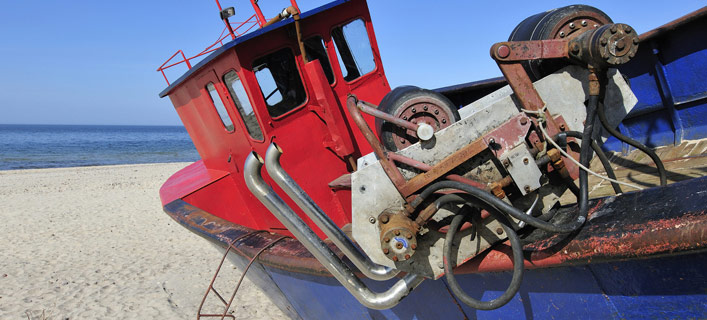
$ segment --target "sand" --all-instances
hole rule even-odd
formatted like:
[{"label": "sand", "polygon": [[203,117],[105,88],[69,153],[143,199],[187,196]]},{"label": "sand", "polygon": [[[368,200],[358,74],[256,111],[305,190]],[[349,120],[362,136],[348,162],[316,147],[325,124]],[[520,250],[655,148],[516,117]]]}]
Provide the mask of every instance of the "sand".
[{"label": "sand", "polygon": [[[194,319],[201,299],[222,255],[205,240],[183,228],[162,212],[158,189],[167,178],[188,163],[173,163],[70,168],[0,171],[0,238],[2,245],[0,260],[0,319],[104,319],[108,318],[131,319]],[[232,309],[237,319],[281,319],[286,317],[246,278],[240,289]],[[218,288],[228,295],[241,271],[228,264]],[[209,311],[223,312],[217,307]],[[211,299],[210,307],[216,306]]]}]

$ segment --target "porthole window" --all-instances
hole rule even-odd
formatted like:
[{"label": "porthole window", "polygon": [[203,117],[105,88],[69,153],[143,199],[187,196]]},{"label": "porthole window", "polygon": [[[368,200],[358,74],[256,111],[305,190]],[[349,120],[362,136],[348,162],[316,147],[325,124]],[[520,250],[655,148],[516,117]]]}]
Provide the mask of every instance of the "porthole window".
[{"label": "porthole window", "polygon": [[332,29],[332,37],[334,41],[338,59],[344,79],[347,81],[352,81],[374,70],[375,68],[375,62],[369,38],[363,20],[358,19],[342,26]]},{"label": "porthole window", "polygon": [[238,75],[235,71],[230,71],[224,75],[223,79],[229,91],[232,100],[241,117],[250,136],[255,140],[263,140],[263,134],[245,89]]},{"label": "porthole window", "polygon": [[256,60],[253,66],[255,76],[259,85],[269,113],[273,117],[278,117],[292,110],[296,107],[304,103],[306,99],[306,94],[295,61],[294,56],[291,50],[286,48]]},{"label": "porthole window", "polygon": [[206,86],[206,88],[209,93],[212,104],[216,110],[218,114],[225,129],[230,132],[234,132],[234,126],[232,121],[226,110],[224,105],[213,83],[209,82]]}]

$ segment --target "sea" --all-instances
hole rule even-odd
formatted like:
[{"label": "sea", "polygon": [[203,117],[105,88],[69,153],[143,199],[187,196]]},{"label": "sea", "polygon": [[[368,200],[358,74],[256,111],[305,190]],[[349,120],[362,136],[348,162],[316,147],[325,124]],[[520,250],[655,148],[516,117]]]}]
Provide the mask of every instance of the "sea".
[{"label": "sea", "polygon": [[198,160],[199,156],[188,134],[183,126],[134,126],[112,125],[12,125],[0,124],[0,170],[108,165],[174,162],[192,162]]}]

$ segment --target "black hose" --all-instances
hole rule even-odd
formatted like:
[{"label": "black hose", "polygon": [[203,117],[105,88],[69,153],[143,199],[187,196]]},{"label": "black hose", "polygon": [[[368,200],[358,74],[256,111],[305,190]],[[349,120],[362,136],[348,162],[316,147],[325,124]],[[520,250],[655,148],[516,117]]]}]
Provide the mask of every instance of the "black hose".
[{"label": "black hose", "polygon": [[453,219],[447,232],[443,248],[445,275],[449,288],[459,300],[471,307],[483,310],[491,310],[499,308],[509,302],[519,290],[522,280],[524,268],[524,261],[521,242],[515,231],[509,225],[509,221],[502,215],[493,210],[490,213],[500,222],[510,241],[513,255],[513,273],[511,282],[503,294],[498,298],[488,301],[483,301],[475,299],[465,293],[456,280],[452,268],[452,245],[454,237],[464,219],[464,215],[456,215]]},{"label": "black hose", "polygon": [[[592,139],[592,143],[591,144],[592,148],[597,155],[604,168],[606,172],[608,177],[612,179],[617,180],[617,178],[606,155],[596,141]],[[575,131],[566,131],[567,136],[579,139],[583,138],[582,137],[582,133]],[[619,184],[614,182],[610,182],[616,194],[617,193],[622,193],[622,190]]]},{"label": "black hose", "polygon": [[486,191],[464,183],[453,181],[439,181],[426,188],[420,194],[411,204],[415,208],[432,194],[438,190],[446,188],[457,189],[466,192],[471,196],[489,205],[502,213],[509,215],[518,220],[525,222],[530,225],[549,232],[558,233],[568,233],[576,230],[581,227],[586,219],[586,214],[584,217],[580,216],[576,221],[565,225],[556,225],[536,218],[526,214],[518,209],[496,197],[490,193]]},{"label": "black hose", "polygon": [[601,105],[598,109],[599,118],[603,126],[610,134],[614,136],[618,139],[640,150],[649,156],[655,164],[658,171],[661,186],[665,186],[667,183],[666,171],[664,166],[661,160],[654,151],[650,149],[646,146],[637,141],[630,138],[624,135],[619,132],[608,123],[605,112],[605,106]]},{"label": "black hose", "polygon": [[[582,134],[582,140],[580,146],[580,152],[579,161],[581,165],[588,167],[592,156],[591,144],[597,105],[599,97],[595,95],[590,95],[588,100],[584,130]],[[588,173],[584,170],[579,170],[579,185],[580,193],[578,199],[579,217],[586,219],[588,212]]]}]

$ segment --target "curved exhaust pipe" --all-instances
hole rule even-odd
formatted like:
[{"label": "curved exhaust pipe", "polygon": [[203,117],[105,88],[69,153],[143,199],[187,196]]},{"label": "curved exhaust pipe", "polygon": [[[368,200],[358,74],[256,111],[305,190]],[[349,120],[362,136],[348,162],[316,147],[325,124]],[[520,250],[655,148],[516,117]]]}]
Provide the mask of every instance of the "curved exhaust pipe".
[{"label": "curved exhaust pipe", "polygon": [[420,276],[409,274],[402,278],[386,291],[380,293],[372,292],[348,267],[307,225],[277,194],[262,178],[260,173],[263,163],[263,159],[253,151],[245,160],[244,171],[244,176],[246,184],[250,190],[278,219],[314,256],[356,299],[366,307],[379,310],[392,308],[397,304],[425,279]]},{"label": "curved exhaust pipe", "polygon": [[361,272],[369,278],[381,281],[393,278],[400,270],[379,265],[373,262],[361,253],[349,238],[323,211],[289,175],[282,167],[279,160],[283,150],[273,142],[267,149],[265,157],[265,166],[267,171],[270,176],[285,192],[309,217],[350,260]]}]

